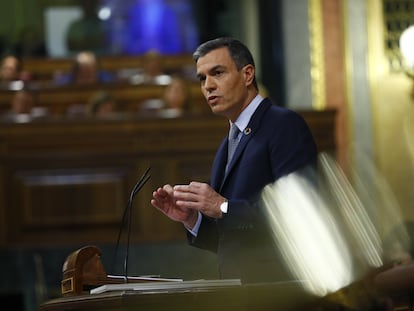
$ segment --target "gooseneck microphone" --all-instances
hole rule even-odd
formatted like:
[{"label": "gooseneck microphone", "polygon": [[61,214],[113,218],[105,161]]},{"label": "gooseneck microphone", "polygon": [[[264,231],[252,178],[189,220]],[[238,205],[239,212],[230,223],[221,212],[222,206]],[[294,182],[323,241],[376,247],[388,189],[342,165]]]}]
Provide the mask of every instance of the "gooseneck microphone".
[{"label": "gooseneck microphone", "polygon": [[131,233],[132,213],[132,207],[134,198],[137,194],[147,182],[151,176],[149,175],[150,167],[148,167],[144,173],[135,185],[131,192],[125,208],[123,214],[122,220],[119,231],[117,240],[115,253],[113,265],[113,270],[115,267],[116,257],[117,257],[122,231],[122,230],[127,220],[127,242],[124,260],[124,280],[126,284],[128,281],[128,263],[129,259],[130,237]]}]

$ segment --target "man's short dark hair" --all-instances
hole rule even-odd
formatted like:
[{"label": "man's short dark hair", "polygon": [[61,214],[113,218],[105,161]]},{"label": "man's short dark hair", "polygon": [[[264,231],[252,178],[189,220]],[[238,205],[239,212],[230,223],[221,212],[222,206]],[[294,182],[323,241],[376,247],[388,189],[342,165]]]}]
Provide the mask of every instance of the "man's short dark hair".
[{"label": "man's short dark hair", "polygon": [[[228,49],[230,56],[234,62],[238,70],[240,70],[245,66],[251,64],[255,69],[255,65],[253,57],[249,49],[240,41],[234,38],[228,37],[221,37],[200,44],[193,54],[193,61],[197,62],[199,58],[204,56],[210,52],[217,49],[224,47]],[[255,76],[253,80],[253,85],[258,89],[256,78]]]}]

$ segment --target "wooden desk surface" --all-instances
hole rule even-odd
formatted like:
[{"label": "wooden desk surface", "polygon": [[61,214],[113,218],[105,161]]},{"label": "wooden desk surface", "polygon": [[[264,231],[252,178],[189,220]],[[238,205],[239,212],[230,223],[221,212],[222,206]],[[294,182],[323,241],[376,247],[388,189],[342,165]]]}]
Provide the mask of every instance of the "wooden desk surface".
[{"label": "wooden desk surface", "polygon": [[295,310],[329,310],[329,304],[307,294],[302,287],[295,283],[281,282],[280,283],[258,284],[210,288],[185,288],[176,290],[126,291],[117,291],[98,294],[60,298],[49,301],[40,306],[40,311],[65,311],[69,310],[90,311],[97,310],[108,311],[131,310],[147,310],[156,311],[160,310],[185,311],[215,311],[228,310],[249,311],[278,310],[282,311]]}]

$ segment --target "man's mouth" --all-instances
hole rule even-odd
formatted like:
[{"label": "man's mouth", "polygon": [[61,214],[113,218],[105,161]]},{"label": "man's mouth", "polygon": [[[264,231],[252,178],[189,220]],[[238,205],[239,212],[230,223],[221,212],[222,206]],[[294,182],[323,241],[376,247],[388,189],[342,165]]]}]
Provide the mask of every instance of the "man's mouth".
[{"label": "man's mouth", "polygon": [[215,105],[217,102],[219,98],[219,97],[215,95],[211,95],[209,96],[208,96],[207,100],[209,105]]}]

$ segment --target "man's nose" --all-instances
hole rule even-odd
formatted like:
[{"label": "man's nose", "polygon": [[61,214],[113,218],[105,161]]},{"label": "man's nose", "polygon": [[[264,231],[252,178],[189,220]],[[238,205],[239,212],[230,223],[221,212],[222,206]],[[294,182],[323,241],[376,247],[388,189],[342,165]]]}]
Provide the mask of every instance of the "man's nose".
[{"label": "man's nose", "polygon": [[214,81],[215,80],[210,77],[206,77],[205,80],[204,86],[207,91],[209,91],[215,89],[216,85]]}]

